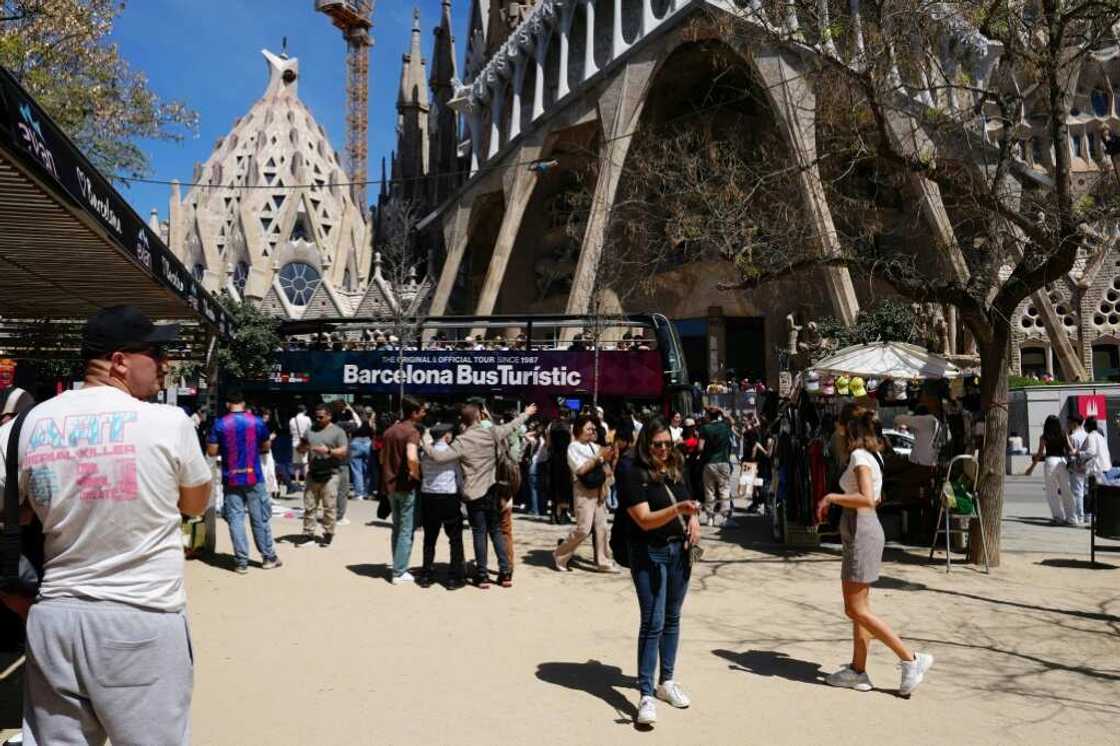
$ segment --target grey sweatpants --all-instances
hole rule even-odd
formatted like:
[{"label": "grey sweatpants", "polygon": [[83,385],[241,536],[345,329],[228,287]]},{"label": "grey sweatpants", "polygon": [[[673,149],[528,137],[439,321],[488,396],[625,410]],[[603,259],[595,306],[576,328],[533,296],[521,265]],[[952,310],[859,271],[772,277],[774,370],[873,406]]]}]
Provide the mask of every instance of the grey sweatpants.
[{"label": "grey sweatpants", "polygon": [[24,744],[102,744],[108,736],[114,746],[145,744],[189,744],[189,718],[193,681],[193,656],[185,613],[147,611],[120,604],[57,598],[33,604],[28,620],[23,729]]}]

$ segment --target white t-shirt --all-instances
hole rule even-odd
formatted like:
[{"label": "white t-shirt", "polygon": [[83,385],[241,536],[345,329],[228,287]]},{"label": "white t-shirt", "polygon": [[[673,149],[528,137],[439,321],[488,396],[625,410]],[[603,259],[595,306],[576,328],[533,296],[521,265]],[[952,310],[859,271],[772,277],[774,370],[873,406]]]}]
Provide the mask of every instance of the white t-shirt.
[{"label": "white t-shirt", "polygon": [[873,494],[877,504],[881,499],[883,480],[882,470],[875,455],[862,448],[853,451],[850,455],[848,464],[839,481],[840,486],[844,494],[856,494],[860,492],[858,478],[855,472],[856,467],[865,466],[870,468]]},{"label": "white t-shirt", "polygon": [[1080,450],[1085,453],[1091,455],[1092,459],[1087,463],[1088,472],[1098,476],[1112,469],[1112,463],[1109,449],[1106,438],[1099,430],[1088,434]]},{"label": "white t-shirt", "polygon": [[672,442],[676,443],[680,442],[682,437],[683,431],[683,427],[670,426],[669,428]]},{"label": "white t-shirt", "polygon": [[[179,611],[186,605],[178,489],[208,483],[212,477],[190,418],[178,407],[143,402],[112,386],[96,386],[66,392],[37,406],[25,421],[19,438],[21,500],[28,501],[44,526],[46,563],[39,597],[106,600],[159,611]],[[10,424],[0,429],[0,451],[6,451]]]},{"label": "white t-shirt", "polygon": [[596,443],[592,442],[584,443],[575,440],[570,443],[567,453],[568,465],[573,477],[573,493],[580,496],[591,497],[599,497],[602,488],[588,489],[578,478],[577,471],[589,461],[596,459],[600,449]]},{"label": "white t-shirt", "polygon": [[940,423],[934,415],[902,415],[895,418],[895,425],[906,425],[912,432],[915,438],[915,442],[909,458],[912,463],[928,466],[935,466],[937,462],[937,456],[934,446],[936,438],[940,429]]}]

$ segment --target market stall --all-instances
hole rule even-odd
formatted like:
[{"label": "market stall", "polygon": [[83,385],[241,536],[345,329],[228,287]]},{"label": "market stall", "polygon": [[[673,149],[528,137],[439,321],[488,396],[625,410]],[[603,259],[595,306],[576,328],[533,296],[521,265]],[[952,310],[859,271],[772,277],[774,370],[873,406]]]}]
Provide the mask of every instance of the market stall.
[{"label": "market stall", "polygon": [[935,523],[945,466],[953,456],[973,452],[983,423],[979,419],[979,379],[942,357],[914,345],[895,342],[880,342],[847,347],[811,366],[796,377],[793,390],[783,409],[777,452],[776,515],[780,515],[779,532],[789,544],[814,544],[830,532],[827,525],[817,526],[814,507],[824,494],[832,490],[847,458],[834,424],[847,404],[874,409],[883,428],[885,485],[881,518],[888,537],[928,544]]}]

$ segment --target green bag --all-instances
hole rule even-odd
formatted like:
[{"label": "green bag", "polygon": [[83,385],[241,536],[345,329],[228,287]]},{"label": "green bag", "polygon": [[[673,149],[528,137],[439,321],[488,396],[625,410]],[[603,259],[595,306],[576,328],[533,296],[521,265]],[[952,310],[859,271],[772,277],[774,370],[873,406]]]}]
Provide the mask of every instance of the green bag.
[{"label": "green bag", "polygon": [[975,497],[971,492],[963,481],[959,480],[953,483],[954,504],[950,503],[950,508],[953,513],[964,515],[971,515],[975,513]]}]

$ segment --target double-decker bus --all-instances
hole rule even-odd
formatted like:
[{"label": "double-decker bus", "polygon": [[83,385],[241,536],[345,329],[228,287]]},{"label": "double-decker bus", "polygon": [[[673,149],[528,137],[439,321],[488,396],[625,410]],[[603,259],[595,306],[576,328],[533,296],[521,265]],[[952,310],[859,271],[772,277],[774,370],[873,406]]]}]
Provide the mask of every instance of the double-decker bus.
[{"label": "double-decker bus", "polygon": [[287,394],[308,400],[327,395],[350,394],[372,400],[403,393],[427,399],[461,401],[471,396],[522,403],[535,402],[548,414],[565,408],[579,410],[595,400],[610,411],[626,403],[663,412],[691,410],[691,392],[680,340],[673,325],[662,314],[628,314],[609,318],[567,315],[524,314],[512,315],[427,317],[408,324],[408,335],[377,319],[286,321],[281,327],[287,348],[278,353],[268,380],[245,382],[247,389],[273,400]]}]

